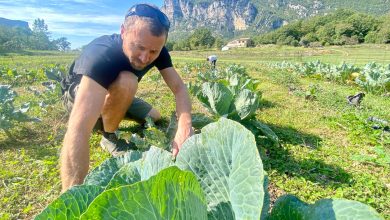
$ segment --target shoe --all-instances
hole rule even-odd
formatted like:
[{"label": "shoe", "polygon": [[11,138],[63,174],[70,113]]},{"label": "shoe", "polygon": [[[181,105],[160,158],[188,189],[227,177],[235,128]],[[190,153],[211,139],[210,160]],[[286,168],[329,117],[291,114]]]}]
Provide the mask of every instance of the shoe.
[{"label": "shoe", "polygon": [[113,157],[117,157],[122,155],[126,153],[127,151],[131,149],[131,145],[126,142],[126,141],[122,139],[118,139],[115,133],[108,133],[104,132],[102,138],[100,142],[101,147],[105,150],[109,152]]}]

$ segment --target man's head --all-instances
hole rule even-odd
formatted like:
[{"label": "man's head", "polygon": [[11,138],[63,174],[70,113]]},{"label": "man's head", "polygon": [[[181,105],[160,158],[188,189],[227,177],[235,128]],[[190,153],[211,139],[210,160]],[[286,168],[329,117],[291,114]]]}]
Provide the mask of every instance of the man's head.
[{"label": "man's head", "polygon": [[128,58],[133,68],[140,70],[144,68],[155,60],[166,42],[170,25],[169,21],[165,14],[163,13],[157,8],[153,6],[145,4],[138,4],[129,9],[124,22],[121,28],[121,36],[123,40],[123,51]]}]

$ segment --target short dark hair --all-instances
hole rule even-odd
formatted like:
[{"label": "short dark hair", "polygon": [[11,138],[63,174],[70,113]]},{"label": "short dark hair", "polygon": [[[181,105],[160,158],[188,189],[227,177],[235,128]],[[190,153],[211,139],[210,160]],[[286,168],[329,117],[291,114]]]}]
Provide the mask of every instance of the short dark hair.
[{"label": "short dark hair", "polygon": [[[126,30],[130,29],[131,28],[140,21],[146,22],[149,27],[150,32],[155,36],[160,36],[165,35],[167,38],[169,30],[169,25],[170,27],[169,21],[165,14],[162,12],[155,6],[147,4],[138,4],[130,8],[126,14],[125,20],[123,25]],[[138,14],[133,10],[138,7],[136,6],[141,6],[150,10],[151,8],[153,15],[153,16]],[[159,16],[163,16],[165,21],[169,24],[162,23]],[[157,13],[154,17],[154,12]]]}]

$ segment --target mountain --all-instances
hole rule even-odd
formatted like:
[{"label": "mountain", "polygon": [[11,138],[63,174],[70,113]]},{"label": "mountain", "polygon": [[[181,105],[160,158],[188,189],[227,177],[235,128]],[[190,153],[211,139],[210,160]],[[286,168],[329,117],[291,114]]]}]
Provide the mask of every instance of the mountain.
[{"label": "mountain", "polygon": [[375,15],[382,15],[390,12],[390,0],[371,0],[369,1],[363,0],[262,0],[181,0],[164,0],[162,11],[166,13],[171,22],[171,27],[170,38],[174,40],[184,36],[188,36],[191,31],[200,27],[205,27],[209,28],[218,34],[226,38],[230,38],[239,36],[265,33],[278,28],[293,21],[306,18],[329,13],[337,9],[344,8]]},{"label": "mountain", "polygon": [[20,27],[24,28],[29,29],[29,27],[28,22],[24,21],[16,20],[12,20],[4,18],[1,18],[0,16],[0,26],[16,27]]}]

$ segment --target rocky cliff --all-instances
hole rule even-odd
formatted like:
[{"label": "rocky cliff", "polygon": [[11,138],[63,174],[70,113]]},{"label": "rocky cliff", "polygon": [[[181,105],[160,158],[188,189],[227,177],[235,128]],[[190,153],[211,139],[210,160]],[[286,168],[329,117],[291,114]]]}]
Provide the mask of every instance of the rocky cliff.
[{"label": "rocky cliff", "polygon": [[29,29],[29,27],[28,22],[17,20],[13,20],[2,18],[0,16],[0,25],[11,27],[20,27],[24,28]]},{"label": "rocky cliff", "polygon": [[280,27],[292,21],[325,13],[340,8],[347,8],[369,13],[374,14],[383,14],[390,11],[390,0],[373,0],[369,2],[362,0],[354,0],[352,3],[347,0],[248,0],[197,0],[193,1],[189,0],[165,0],[162,9],[167,15],[172,23],[171,36],[174,38],[179,36],[188,35],[190,31],[200,27],[207,27],[227,38],[248,34],[263,33]]}]

